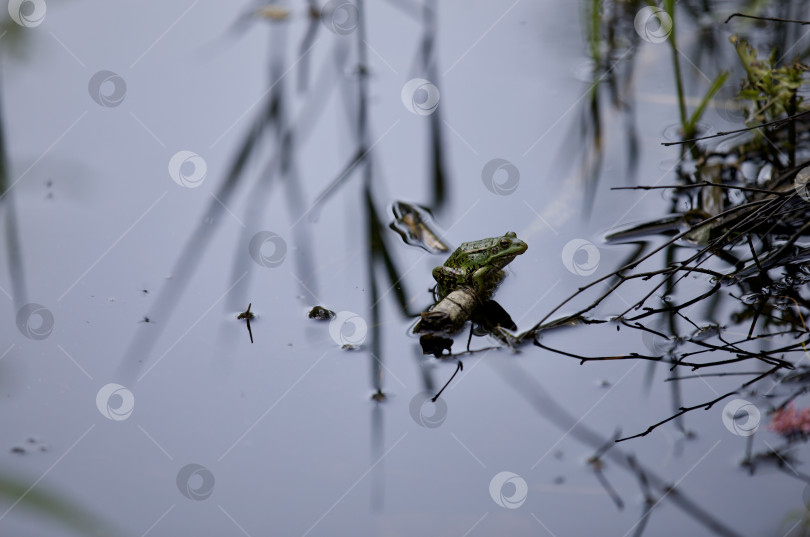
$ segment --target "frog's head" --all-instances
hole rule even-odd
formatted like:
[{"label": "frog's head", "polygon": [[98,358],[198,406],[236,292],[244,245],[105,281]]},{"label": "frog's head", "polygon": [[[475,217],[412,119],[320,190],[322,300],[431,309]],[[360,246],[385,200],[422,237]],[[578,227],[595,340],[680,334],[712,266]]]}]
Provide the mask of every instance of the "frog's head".
[{"label": "frog's head", "polygon": [[525,252],[528,247],[526,243],[518,239],[515,232],[510,231],[503,236],[490,239],[491,243],[487,256],[488,258],[487,265],[495,266],[501,268],[507,265],[517,256]]}]

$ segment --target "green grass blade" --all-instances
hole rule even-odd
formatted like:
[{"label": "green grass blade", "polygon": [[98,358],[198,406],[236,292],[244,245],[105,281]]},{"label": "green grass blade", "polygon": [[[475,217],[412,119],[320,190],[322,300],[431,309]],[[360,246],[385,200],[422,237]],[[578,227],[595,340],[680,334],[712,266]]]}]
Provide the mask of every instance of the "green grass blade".
[{"label": "green grass blade", "polygon": [[714,80],[698,106],[692,113],[685,126],[685,134],[691,137],[694,133],[697,124],[701,118],[708,104],[728,79],[731,74],[727,71],[721,71]]}]

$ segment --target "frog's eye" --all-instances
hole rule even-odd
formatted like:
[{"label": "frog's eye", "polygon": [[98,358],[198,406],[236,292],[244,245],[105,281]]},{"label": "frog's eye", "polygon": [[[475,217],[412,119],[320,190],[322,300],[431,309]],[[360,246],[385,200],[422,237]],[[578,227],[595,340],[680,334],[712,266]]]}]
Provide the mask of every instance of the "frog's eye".
[{"label": "frog's eye", "polygon": [[500,246],[505,249],[510,245],[510,241],[509,240],[504,238],[500,240]]}]

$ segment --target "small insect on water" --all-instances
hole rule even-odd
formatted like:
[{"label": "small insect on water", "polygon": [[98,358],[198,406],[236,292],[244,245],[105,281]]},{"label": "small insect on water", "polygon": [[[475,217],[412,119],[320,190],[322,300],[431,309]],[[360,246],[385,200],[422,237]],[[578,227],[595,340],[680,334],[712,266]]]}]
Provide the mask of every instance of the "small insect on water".
[{"label": "small insect on water", "polygon": [[241,320],[242,319],[246,320],[246,323],[250,338],[252,344],[253,340],[252,332],[250,324],[250,320],[254,318],[254,314],[250,310],[253,303],[249,303],[247,310],[237,315],[237,319]]}]

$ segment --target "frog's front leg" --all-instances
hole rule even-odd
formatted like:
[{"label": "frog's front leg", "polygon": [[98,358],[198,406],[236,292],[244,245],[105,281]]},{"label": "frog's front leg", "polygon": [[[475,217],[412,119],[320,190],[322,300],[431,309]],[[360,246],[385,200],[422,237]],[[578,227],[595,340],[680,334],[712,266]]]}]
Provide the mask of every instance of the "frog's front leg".
[{"label": "frog's front leg", "polygon": [[472,281],[474,288],[480,291],[485,290],[489,286],[490,282],[490,276],[492,272],[491,267],[481,267],[474,271],[472,275]]},{"label": "frog's front leg", "polygon": [[474,288],[481,293],[488,293],[494,290],[504,275],[503,271],[494,267],[482,267],[473,272],[471,279]]}]

